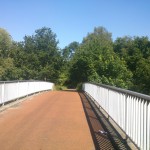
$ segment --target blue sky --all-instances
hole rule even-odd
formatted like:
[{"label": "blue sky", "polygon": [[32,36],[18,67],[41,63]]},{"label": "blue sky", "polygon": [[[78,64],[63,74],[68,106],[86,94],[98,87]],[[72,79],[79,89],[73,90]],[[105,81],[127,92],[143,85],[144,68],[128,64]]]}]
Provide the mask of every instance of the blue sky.
[{"label": "blue sky", "polygon": [[30,35],[34,34],[34,31],[45,26],[51,28],[54,33],[56,33],[60,48],[63,48],[73,41],[82,42],[83,37],[85,37],[88,32],[92,32],[95,27],[101,26],[105,27],[108,31],[112,33],[112,37],[114,41],[117,37],[130,36],[146,36],[150,37],[150,0],[5,0],[1,0],[0,5],[0,27],[6,29],[10,34],[15,41],[22,41],[25,35]]}]

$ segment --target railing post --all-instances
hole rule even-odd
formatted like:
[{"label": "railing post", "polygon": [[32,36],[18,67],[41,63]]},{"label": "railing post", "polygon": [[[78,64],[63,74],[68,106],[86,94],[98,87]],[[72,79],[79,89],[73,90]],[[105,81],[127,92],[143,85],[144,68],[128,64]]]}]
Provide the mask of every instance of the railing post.
[{"label": "railing post", "polygon": [[110,98],[109,91],[109,87],[108,89],[108,93],[107,91],[108,95],[108,107],[107,105],[108,109],[107,107],[108,111],[107,109],[108,115],[108,121],[110,117],[109,112],[109,96]]},{"label": "railing post", "polygon": [[5,90],[5,81],[3,85],[2,83],[2,103],[3,107],[4,105],[5,101],[4,103]]},{"label": "railing post", "polygon": [[17,86],[17,97],[19,97],[19,81],[18,79]]},{"label": "railing post", "polygon": [[149,150],[150,148],[150,102],[148,102],[147,107],[147,150]]},{"label": "railing post", "polygon": [[[99,109],[102,109],[99,107],[102,107],[108,114],[108,120],[113,119],[124,132],[125,134],[124,140],[128,141],[128,139],[132,142],[134,143],[137,148],[137,149],[150,150],[150,100],[150,96],[131,91],[118,88],[102,84],[98,84],[88,83],[90,84],[85,84],[85,85],[84,89],[86,93],[92,97],[94,97],[97,102],[98,100]],[[97,93],[94,92],[98,90],[94,88],[96,87],[101,90]]]},{"label": "railing post", "polygon": [[126,135],[127,131],[127,98],[128,96],[126,92],[125,97],[125,132],[126,136],[125,134],[125,140],[127,140],[127,133]]},{"label": "railing post", "polygon": [[[148,128],[148,103],[147,101],[146,112],[146,131]],[[145,147],[147,150],[147,146],[148,142],[147,144],[148,138],[146,137],[148,137],[147,133],[148,135],[147,131],[145,137],[146,138],[145,142],[146,146],[145,144],[146,147]],[[150,144],[150,143],[149,142],[149,144]]]}]

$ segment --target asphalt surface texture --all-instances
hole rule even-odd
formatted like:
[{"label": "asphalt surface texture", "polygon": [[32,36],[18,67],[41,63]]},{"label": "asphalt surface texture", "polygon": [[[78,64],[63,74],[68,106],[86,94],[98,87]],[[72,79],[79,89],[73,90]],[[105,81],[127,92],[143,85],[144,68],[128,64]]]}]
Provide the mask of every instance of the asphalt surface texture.
[{"label": "asphalt surface texture", "polygon": [[[88,102],[85,98],[75,91],[49,91],[32,96],[23,101],[12,106],[3,111],[0,112],[0,150],[89,150],[102,149],[100,146],[102,145],[104,149],[114,149],[110,142],[106,135],[100,135],[99,130],[104,131],[96,117],[93,113]],[[97,146],[95,142],[94,134],[96,134],[96,138],[99,138],[100,143]],[[107,145],[106,147],[103,145]]]}]

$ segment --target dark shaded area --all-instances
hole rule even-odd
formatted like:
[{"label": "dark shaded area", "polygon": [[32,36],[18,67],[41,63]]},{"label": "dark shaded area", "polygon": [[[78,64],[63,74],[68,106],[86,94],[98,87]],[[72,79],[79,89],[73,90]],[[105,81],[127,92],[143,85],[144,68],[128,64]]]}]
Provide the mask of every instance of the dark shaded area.
[{"label": "dark shaded area", "polygon": [[[83,106],[84,107],[87,118],[91,131],[95,145],[96,145],[96,149],[107,149],[105,150],[112,149],[106,146],[110,143],[107,142],[109,139],[109,142],[114,146],[112,147],[116,150],[131,150],[131,148],[127,145],[126,141],[122,138],[116,130],[110,123],[107,118],[106,118],[95,104],[92,99],[85,94],[81,93],[80,92],[80,96],[82,100]],[[97,121],[95,122],[91,119],[91,115],[89,113],[89,109],[90,107],[90,111],[93,112],[94,116],[95,117]],[[96,122],[99,122],[100,126],[99,125],[99,129],[96,129]],[[105,132],[108,134],[101,134],[101,133],[97,131],[100,130]],[[107,138],[107,141],[106,140],[105,141],[103,137]]]},{"label": "dark shaded area", "polygon": [[112,150],[116,149],[112,143],[108,135],[109,134],[103,134],[100,132],[99,131],[107,132],[103,127],[94,111],[89,102],[85,96],[82,92],[79,92],[79,96],[80,95],[83,106],[86,116],[90,129],[93,140],[93,141],[95,145],[96,150],[101,150],[99,149],[106,150]]}]

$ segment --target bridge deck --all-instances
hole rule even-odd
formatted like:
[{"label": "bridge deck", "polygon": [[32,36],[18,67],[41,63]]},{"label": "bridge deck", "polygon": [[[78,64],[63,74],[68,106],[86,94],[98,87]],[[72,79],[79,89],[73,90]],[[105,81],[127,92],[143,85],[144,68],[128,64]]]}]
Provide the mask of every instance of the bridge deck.
[{"label": "bridge deck", "polygon": [[[92,111],[86,100],[82,98],[82,100],[77,92],[73,92],[65,91],[64,92],[58,91],[53,92],[48,92],[33,96],[28,100],[22,102],[0,113],[0,145],[1,149],[6,150],[52,150],[81,150],[85,149],[88,150],[92,150],[97,149],[93,141],[94,139],[92,135],[91,136],[92,132],[96,133],[98,138],[100,139],[100,145],[108,145],[104,148],[114,149],[106,136],[102,136],[98,135],[98,131],[101,127],[98,121]],[[95,130],[90,130],[88,123],[91,120],[91,127]],[[86,115],[85,114],[84,109],[86,109],[88,110]],[[89,117],[88,120],[85,116]],[[85,106],[83,110],[83,106],[84,104]]]}]

